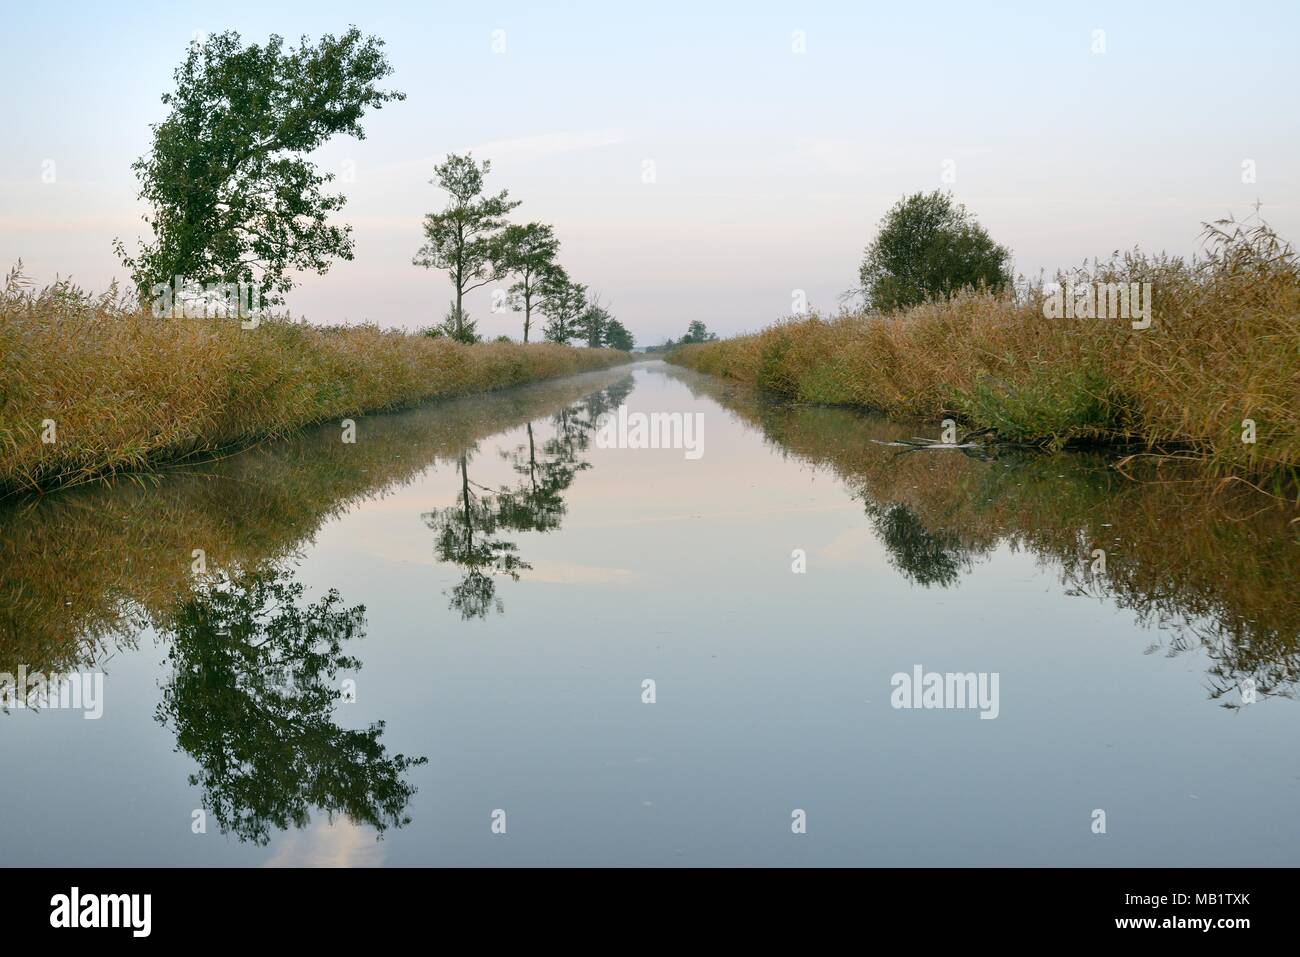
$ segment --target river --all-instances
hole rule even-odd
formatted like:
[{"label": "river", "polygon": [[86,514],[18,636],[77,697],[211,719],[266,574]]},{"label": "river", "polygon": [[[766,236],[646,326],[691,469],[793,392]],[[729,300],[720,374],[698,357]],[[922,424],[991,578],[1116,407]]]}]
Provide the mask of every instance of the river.
[{"label": "river", "polygon": [[[0,506],[0,674],[68,674],[81,700],[10,699],[0,719],[0,836],[9,865],[1294,865],[1300,860],[1299,545],[1290,513],[1241,485],[1223,489],[1138,462],[1127,476],[1101,455],[906,449],[886,443],[935,431],[850,410],[798,407],[656,361],[356,420],[354,443],[332,422],[225,458]],[[621,406],[636,413],[679,413],[700,425],[695,449],[610,447],[599,425]]]}]

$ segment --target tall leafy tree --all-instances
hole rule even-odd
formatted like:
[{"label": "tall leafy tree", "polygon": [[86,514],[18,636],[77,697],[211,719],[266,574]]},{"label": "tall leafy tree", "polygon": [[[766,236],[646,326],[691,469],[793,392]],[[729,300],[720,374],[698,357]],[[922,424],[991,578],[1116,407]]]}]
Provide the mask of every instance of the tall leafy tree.
[{"label": "tall leafy tree", "polygon": [[587,286],[573,282],[562,269],[557,269],[548,275],[542,286],[544,300],[541,309],[547,320],[544,329],[544,336],[549,341],[566,344],[578,334],[578,319],[587,307]]},{"label": "tall leafy tree", "polygon": [[611,318],[606,331],[606,345],[612,348],[630,352],[635,344],[632,334],[623,326],[619,320]]},{"label": "tall leafy tree", "polygon": [[523,341],[528,342],[533,313],[543,305],[547,277],[555,272],[559,245],[551,226],[538,223],[530,223],[523,225],[514,224],[504,227],[499,236],[496,258],[497,266],[503,274],[516,277],[509,289],[510,300],[513,308],[524,313]]},{"label": "tall leafy tree", "polygon": [[866,249],[860,271],[861,287],[870,307],[882,312],[909,307],[933,298],[946,298],[968,286],[998,291],[1012,282],[1009,249],[995,243],[964,206],[955,202],[951,195],[937,190],[927,194],[918,193],[901,200],[886,214],[877,237]]},{"label": "tall leafy tree", "polygon": [[367,110],[405,97],[399,92],[378,89],[377,83],[392,72],[379,40],[351,28],[341,36],[324,35],[314,46],[304,38],[299,47],[286,47],[281,37],[272,35],[266,44],[244,46],[238,33],[229,30],[192,45],[175,74],[176,90],[161,97],[171,112],[154,127],[151,151],[132,165],[141,184],[140,197],[152,210],[144,217],[155,237],[130,256],[119,239],[114,246],[144,298],[151,286],[181,277],[192,283],[245,283],[259,288],[266,303],[278,304],[292,287],[292,270],[326,272],[334,258],[352,259],[351,227],[330,224],[328,214],[342,207],[345,198],[321,191],[334,175],[322,173],[304,157],[339,132],[364,139],[360,121]]},{"label": "tall leafy tree", "polygon": [[498,279],[501,248],[498,234],[505,225],[504,217],[520,203],[509,200],[507,189],[495,195],[484,195],[484,179],[490,168],[490,160],[479,164],[470,155],[451,154],[435,168],[435,178],[429,182],[438,186],[449,195],[448,204],[442,212],[426,214],[423,227],[426,241],[413,259],[414,265],[445,270],[453,283],[454,291],[451,334],[456,338],[464,337],[464,296],[469,292]]}]

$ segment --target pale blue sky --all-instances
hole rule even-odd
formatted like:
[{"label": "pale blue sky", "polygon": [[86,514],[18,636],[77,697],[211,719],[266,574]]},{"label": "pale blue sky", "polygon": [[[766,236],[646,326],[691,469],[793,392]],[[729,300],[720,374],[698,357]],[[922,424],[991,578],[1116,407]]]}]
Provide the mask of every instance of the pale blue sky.
[{"label": "pale blue sky", "polygon": [[[8,9],[0,51],[7,139],[0,161],[0,265],[19,259],[38,282],[61,273],[97,289],[121,274],[110,241],[141,234],[131,162],[148,148],[148,125],[164,115],[159,99],[194,32],[239,29],[246,42],[343,31],[351,23],[386,40],[396,86],[409,98],[366,117],[367,140],[337,139],[316,157],[326,170],[356,169],[340,219],[353,224],[357,259],[305,280],[288,305],[314,322],[358,321],[416,328],[442,316],[451,293],[446,278],[411,266],[423,212],[441,206],[442,195],[426,182],[442,153],[468,148],[495,163],[489,183],[523,201],[515,217],[554,223],[570,273],[602,293],[643,344],[681,333],[693,318],[726,335],[763,326],[789,312],[796,288],[823,310],[854,283],[861,254],[883,212],[904,193],[948,186],[1015,255],[1017,269],[1033,275],[1125,246],[1190,254],[1203,220],[1252,214],[1254,201],[1286,238],[1300,239],[1299,59],[1294,52],[1300,5],[1292,3],[748,3],[729,6],[659,2],[617,9],[610,3],[453,5],[444,3],[204,3],[24,5]],[[515,315],[490,315],[486,295],[470,305],[484,333],[519,335]],[[1253,159],[1258,181],[1242,183],[1242,162]],[[1105,30],[1105,53],[1093,53],[1094,30]],[[645,160],[654,161],[656,183],[642,183]],[[792,50],[794,30],[806,35],[806,53]],[[495,30],[504,30],[505,53],[492,52]],[[51,159],[56,181],[41,182]],[[941,180],[948,159],[956,182]]]}]

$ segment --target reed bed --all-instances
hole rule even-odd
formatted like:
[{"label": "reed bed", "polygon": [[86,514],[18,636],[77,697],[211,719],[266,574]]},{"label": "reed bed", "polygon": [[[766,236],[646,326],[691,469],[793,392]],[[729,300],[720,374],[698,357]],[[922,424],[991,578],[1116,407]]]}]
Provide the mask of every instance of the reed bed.
[{"label": "reed bed", "polygon": [[[1150,282],[1153,295],[1151,328],[1135,329],[1125,318],[1046,319],[1042,289],[1025,287],[1002,296],[974,291],[893,314],[859,314],[791,319],[754,335],[678,348],[668,360],[696,370],[739,380],[809,403],[858,406],[938,420],[950,416],[972,429],[989,429],[1005,440],[1058,447],[1099,443],[1136,447],[1136,453],[1197,459],[1217,474],[1258,482],[1276,493],[1293,494],[1300,471],[1300,265],[1294,251],[1266,227],[1224,223],[1209,228],[1206,255],[1191,261],[1133,253],[1056,277],[1063,283]],[[1244,441],[1246,419],[1254,422],[1255,442]]]},{"label": "reed bed", "polygon": [[119,473],[140,473],[164,463],[243,446],[260,439],[280,436],[310,423],[398,407],[433,398],[481,392],[613,366],[631,359],[626,352],[545,344],[489,343],[470,345],[366,325],[324,328],[283,319],[265,320],[255,329],[243,329],[239,320],[218,318],[159,319],[120,300],[115,290],[95,297],[64,281],[36,290],[14,269],[0,294],[0,494],[70,485]]}]

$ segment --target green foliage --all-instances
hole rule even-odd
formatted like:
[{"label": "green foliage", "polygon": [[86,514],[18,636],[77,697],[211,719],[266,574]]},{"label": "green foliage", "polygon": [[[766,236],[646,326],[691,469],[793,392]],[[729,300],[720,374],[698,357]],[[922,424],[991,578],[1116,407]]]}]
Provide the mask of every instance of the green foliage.
[{"label": "green foliage", "polygon": [[587,302],[585,307],[576,322],[577,331],[588,347],[598,348],[606,344],[609,326],[613,319],[612,314],[607,307],[600,303],[599,298],[593,295]]},{"label": "green foliage", "polygon": [[913,306],[934,298],[946,299],[966,286],[999,291],[1012,281],[1009,250],[996,244],[961,204],[955,204],[950,194],[935,191],[928,194],[917,193],[900,201],[885,216],[876,239],[867,247],[860,271],[861,286],[871,308],[883,312]]},{"label": "green foliage", "polygon": [[557,269],[556,260],[560,246],[551,226],[538,223],[531,223],[524,225],[511,224],[505,227],[498,236],[495,257],[497,267],[502,274],[517,277],[508,290],[512,309],[524,312],[524,342],[528,341],[533,312],[544,303],[545,280]]},{"label": "green foliage", "polygon": [[426,330],[426,335],[430,335],[435,338],[444,337],[457,342],[471,344],[482,341],[482,337],[477,333],[477,322],[471,318],[467,312],[458,309],[454,302],[449,305],[448,311],[441,322],[430,330]]},{"label": "green foliage", "polygon": [[566,344],[579,334],[578,319],[587,307],[587,287],[583,284],[572,282],[565,271],[558,267],[548,274],[541,287],[544,299],[541,309],[547,320],[544,330],[544,336],[547,341]]},{"label": "green foliage", "polygon": [[242,46],[239,33],[227,30],[191,47],[175,74],[176,90],[161,97],[171,112],[154,127],[151,151],[132,165],[142,186],[139,195],[151,208],[144,218],[156,237],[131,257],[119,239],[114,248],[132,275],[142,301],[153,284],[170,283],[176,275],[196,283],[241,282],[261,288],[265,303],[278,304],[292,287],[292,271],[326,272],[333,258],[352,259],[350,227],[329,224],[327,215],[343,206],[344,196],[323,194],[321,187],[333,179],[304,158],[338,132],[364,139],[360,121],[366,110],[405,97],[402,93],[377,89],[375,83],[392,72],[377,38],[363,37],[354,26],[341,36],[324,35],[317,44],[285,49],[282,37],[273,35],[265,45]]},{"label": "green foliage", "polygon": [[1127,431],[1130,415],[1114,387],[1101,372],[1093,369],[1058,366],[1040,368],[1014,385],[987,376],[981,379],[967,392],[954,390],[954,405],[966,422],[981,428],[994,428],[999,435],[1011,440],[1061,446],[1072,440],[1095,439]]},{"label": "green foliage", "polygon": [[634,336],[616,319],[611,318],[606,329],[606,345],[610,348],[626,351],[633,349],[635,345]]},{"label": "green foliage", "polygon": [[694,320],[689,323],[687,332],[678,343],[682,345],[716,341],[718,337],[713,333],[708,331],[705,323],[699,320]]},{"label": "green foliage", "polygon": [[479,165],[470,155],[451,154],[435,168],[435,179],[429,181],[449,194],[449,201],[443,212],[426,214],[423,227],[425,242],[413,259],[414,265],[446,271],[451,279],[455,293],[452,316],[458,322],[452,331],[459,340],[464,331],[459,323],[464,317],[463,301],[465,294],[500,278],[497,260],[502,252],[498,234],[505,225],[504,216],[520,204],[508,199],[507,189],[495,195],[484,195],[484,177],[490,170],[490,160]]}]

